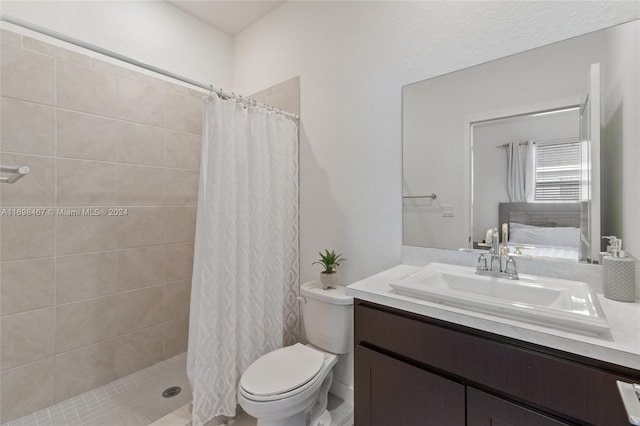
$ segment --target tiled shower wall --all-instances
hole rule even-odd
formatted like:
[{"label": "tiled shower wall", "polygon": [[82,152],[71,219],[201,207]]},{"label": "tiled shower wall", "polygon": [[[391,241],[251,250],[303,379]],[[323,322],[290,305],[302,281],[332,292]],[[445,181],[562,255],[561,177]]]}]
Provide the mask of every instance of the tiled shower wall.
[{"label": "tiled shower wall", "polygon": [[3,30],[1,57],[0,161],[3,165],[31,167],[31,173],[13,185],[0,184],[0,422],[4,422],[99,386],[186,350],[198,178],[201,124],[201,92],[26,36]]}]

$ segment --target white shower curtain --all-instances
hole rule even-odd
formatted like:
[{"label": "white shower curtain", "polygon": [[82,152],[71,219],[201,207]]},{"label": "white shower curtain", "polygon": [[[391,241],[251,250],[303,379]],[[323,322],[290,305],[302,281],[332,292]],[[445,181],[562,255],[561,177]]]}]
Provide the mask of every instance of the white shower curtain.
[{"label": "white shower curtain", "polygon": [[535,197],[535,145],[533,141],[521,142],[517,141],[508,143],[505,148],[507,153],[507,192],[510,202],[533,202]]},{"label": "white shower curtain", "polygon": [[200,426],[216,416],[235,416],[237,386],[242,373],[258,357],[297,339],[298,233],[298,133],[296,124],[282,115],[261,107],[244,108],[239,102],[210,96],[204,100],[204,117],[190,318],[187,371],[193,392],[193,426]]}]

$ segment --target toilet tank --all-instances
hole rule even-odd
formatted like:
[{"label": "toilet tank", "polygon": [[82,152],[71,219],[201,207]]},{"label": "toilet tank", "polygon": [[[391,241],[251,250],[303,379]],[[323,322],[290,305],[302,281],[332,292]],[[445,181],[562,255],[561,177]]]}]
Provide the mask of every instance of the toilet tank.
[{"label": "toilet tank", "polygon": [[353,307],[353,298],[345,294],[345,289],[342,285],[335,289],[323,290],[317,282],[311,282],[301,285],[301,295],[304,299],[301,306],[306,336],[310,344],[334,354],[342,354],[351,351],[351,346]]}]

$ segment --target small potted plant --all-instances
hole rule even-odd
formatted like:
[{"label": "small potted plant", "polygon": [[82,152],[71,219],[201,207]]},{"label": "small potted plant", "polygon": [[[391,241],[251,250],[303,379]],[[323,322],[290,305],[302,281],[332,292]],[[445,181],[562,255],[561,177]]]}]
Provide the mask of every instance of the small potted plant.
[{"label": "small potted plant", "polygon": [[341,262],[347,259],[342,258],[342,254],[336,254],[334,250],[330,251],[326,250],[324,254],[319,251],[320,259],[316,261],[312,264],[320,264],[324,269],[320,275],[320,281],[324,290],[331,288],[336,288],[337,284],[337,269]]}]

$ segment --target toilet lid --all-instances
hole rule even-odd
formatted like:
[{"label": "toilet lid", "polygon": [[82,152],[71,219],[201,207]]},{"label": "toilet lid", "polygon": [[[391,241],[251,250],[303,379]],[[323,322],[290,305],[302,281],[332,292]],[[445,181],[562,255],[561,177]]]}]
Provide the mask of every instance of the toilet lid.
[{"label": "toilet lid", "polygon": [[240,384],[244,390],[254,395],[262,396],[277,395],[296,389],[306,383],[318,374],[322,367],[324,359],[324,353],[301,344],[297,343],[291,346],[275,350],[261,357],[252,363],[241,377]]}]

